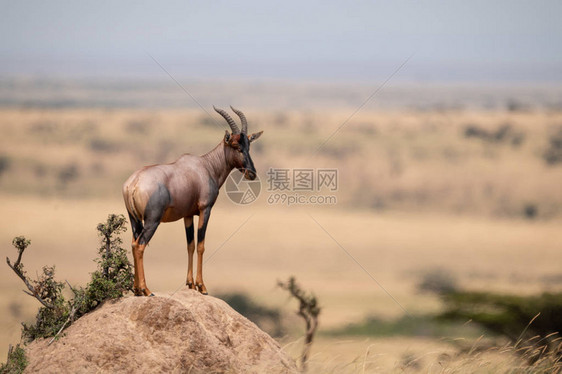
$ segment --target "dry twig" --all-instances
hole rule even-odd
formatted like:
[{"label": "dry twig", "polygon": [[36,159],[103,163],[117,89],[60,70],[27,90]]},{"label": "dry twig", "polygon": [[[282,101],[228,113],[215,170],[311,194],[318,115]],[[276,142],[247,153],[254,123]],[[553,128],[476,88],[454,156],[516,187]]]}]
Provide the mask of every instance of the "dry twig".
[{"label": "dry twig", "polygon": [[313,295],[307,295],[296,282],[295,277],[290,277],[286,283],[278,281],[278,286],[290,292],[291,295],[299,301],[299,309],[296,313],[304,319],[306,324],[305,343],[301,360],[301,370],[306,372],[307,366],[307,362],[315,332],[318,326],[318,316],[321,310],[318,304],[316,297]]},{"label": "dry twig", "polygon": [[52,304],[41,298],[36,288],[31,283],[29,279],[28,279],[21,263],[22,256],[25,249],[29,246],[31,242],[23,236],[15,237],[12,243],[18,251],[18,255],[17,259],[13,265],[8,257],[6,257],[6,261],[8,265],[18,276],[25,284],[29,291],[30,292],[23,290],[25,293],[37,299],[41,304],[50,309],[54,309],[54,306]]}]

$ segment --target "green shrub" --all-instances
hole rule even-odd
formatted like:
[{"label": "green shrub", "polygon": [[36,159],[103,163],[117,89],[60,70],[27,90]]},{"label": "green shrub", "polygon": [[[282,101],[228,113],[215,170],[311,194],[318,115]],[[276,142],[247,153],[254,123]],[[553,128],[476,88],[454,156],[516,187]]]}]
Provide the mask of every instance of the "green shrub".
[{"label": "green shrub", "polygon": [[471,320],[480,324],[491,331],[504,335],[515,341],[529,339],[536,336],[545,337],[553,333],[562,332],[562,293],[546,293],[536,296],[526,296],[504,295],[482,292],[474,292],[458,291],[442,295],[446,308],[445,312],[441,314],[440,318],[445,319]]},{"label": "green shrub", "polygon": [[448,271],[444,269],[439,268],[435,268],[424,273],[420,282],[418,285],[418,289],[423,292],[427,292],[439,294],[449,293],[453,292],[458,288],[456,279],[453,274]]},{"label": "green shrub", "polygon": [[10,347],[6,364],[0,365],[0,374],[21,374],[24,370],[28,364],[28,363],[24,349],[18,344],[15,348]]},{"label": "green shrub", "polygon": [[119,235],[126,230],[126,221],[124,216],[111,214],[108,218],[105,224],[100,223],[97,227],[101,242],[98,251],[99,257],[95,260],[98,265],[98,269],[92,273],[90,282],[85,289],[73,289],[75,296],[75,303],[78,317],[94,309],[104,301],[121,297],[125,295],[128,291],[132,291],[134,277],[132,264],[128,261],[126,250],[121,247],[122,241]]},{"label": "green shrub", "polygon": [[8,265],[25,284],[30,292],[24,291],[28,294],[36,298],[42,305],[38,311],[35,324],[23,324],[22,337],[25,343],[40,337],[45,337],[55,335],[63,325],[69,313],[68,306],[62,294],[64,288],[64,284],[54,280],[55,268],[47,266],[43,267],[42,275],[36,280],[29,279],[21,261],[24,252],[32,242],[21,235],[13,239],[12,243],[18,252],[18,256],[13,265],[8,257],[6,260]]},{"label": "green shrub", "polygon": [[279,310],[260,305],[251,300],[246,294],[240,293],[235,293],[231,294],[226,294],[218,295],[217,297],[225,301],[235,310],[250,320],[273,336],[281,336],[283,332],[283,328],[281,320],[281,314]]},{"label": "green shrub", "polygon": [[41,277],[37,280],[33,281],[36,285],[35,289],[38,297],[47,302],[50,306],[41,306],[37,314],[35,324],[28,324],[22,323],[22,339],[26,342],[30,342],[38,338],[54,337],[63,326],[70,315],[70,308],[63,295],[64,283],[58,282],[54,279],[55,271],[55,266],[51,267],[45,266]]},{"label": "green shrub", "polygon": [[545,160],[547,164],[552,165],[556,165],[562,162],[562,126],[558,131],[552,134],[549,138],[549,144],[548,148],[544,151],[543,155],[543,159]]},{"label": "green shrub", "polygon": [[99,266],[91,275],[91,280],[85,288],[69,286],[74,294],[73,299],[67,300],[63,297],[64,283],[55,281],[55,267],[44,266],[41,276],[36,280],[29,279],[21,261],[24,252],[31,242],[22,236],[14,238],[13,244],[18,251],[18,257],[13,265],[7,258],[8,266],[21,278],[29,290],[28,294],[36,298],[42,305],[37,314],[34,324],[23,324],[22,337],[25,344],[39,338],[55,337],[63,330],[81,316],[93,310],[106,300],[118,298],[124,296],[127,292],[132,290],[133,282],[133,268],[127,257],[125,249],[121,247],[122,241],[119,235],[126,230],[124,216],[111,214],[105,223],[100,223],[97,227],[101,243],[98,253],[99,257],[95,260]]},{"label": "green shrub", "polygon": [[440,337],[456,337],[460,336],[477,338],[483,332],[474,325],[467,325],[461,322],[441,320],[432,315],[405,315],[396,319],[388,320],[382,319],[375,316],[371,316],[360,322],[349,324],[343,327],[328,331],[325,334],[329,336],[374,336],[380,337],[397,336]]},{"label": "green shrub", "polygon": [[12,159],[8,156],[4,155],[0,155],[0,176],[5,172],[9,170],[12,164]]}]

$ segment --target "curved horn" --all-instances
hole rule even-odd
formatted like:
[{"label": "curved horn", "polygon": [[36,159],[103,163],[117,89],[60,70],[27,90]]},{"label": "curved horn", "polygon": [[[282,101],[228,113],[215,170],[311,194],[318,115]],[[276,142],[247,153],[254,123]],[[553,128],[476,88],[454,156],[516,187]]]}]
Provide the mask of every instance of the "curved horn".
[{"label": "curved horn", "polygon": [[224,110],[216,108],[217,107],[213,106],[214,110],[218,113],[226,120],[229,125],[231,129],[233,134],[237,134],[241,133],[239,128],[232,118]]},{"label": "curved horn", "polygon": [[247,125],[247,120],[243,112],[234,108],[231,105],[230,107],[239,117],[241,121],[242,127],[241,133],[247,134],[247,129],[248,123]]}]

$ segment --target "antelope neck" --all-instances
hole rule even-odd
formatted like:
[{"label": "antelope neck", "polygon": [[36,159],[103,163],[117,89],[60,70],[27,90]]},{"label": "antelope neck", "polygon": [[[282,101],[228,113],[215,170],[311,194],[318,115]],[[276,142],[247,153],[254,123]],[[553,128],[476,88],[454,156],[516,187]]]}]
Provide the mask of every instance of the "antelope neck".
[{"label": "antelope neck", "polygon": [[220,188],[234,167],[227,158],[226,151],[226,145],[222,141],[212,150],[200,157],[203,159],[203,160],[212,177],[216,182],[219,188]]}]

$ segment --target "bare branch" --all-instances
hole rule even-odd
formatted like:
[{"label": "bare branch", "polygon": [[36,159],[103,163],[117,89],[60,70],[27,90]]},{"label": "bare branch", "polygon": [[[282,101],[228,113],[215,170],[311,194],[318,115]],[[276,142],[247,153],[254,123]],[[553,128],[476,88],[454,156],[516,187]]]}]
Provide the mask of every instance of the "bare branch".
[{"label": "bare branch", "polygon": [[66,320],[59,330],[58,331],[49,342],[48,345],[51,345],[53,342],[57,337],[64,329],[69,322],[73,322],[76,311],[76,307],[74,306],[73,306],[68,318]]},{"label": "bare branch", "polygon": [[50,303],[46,301],[39,296],[35,287],[31,283],[27,277],[23,268],[23,264],[21,264],[23,253],[30,243],[30,241],[21,236],[14,238],[12,243],[18,251],[18,256],[16,261],[13,265],[8,257],[6,257],[6,261],[8,265],[24,283],[30,292],[24,291],[27,294],[36,298],[41,304],[50,309],[54,309],[54,306]]},{"label": "bare branch", "polygon": [[308,295],[298,286],[294,277],[290,277],[286,283],[278,281],[278,286],[283,289],[289,291],[291,295],[299,301],[299,309],[296,313],[305,320],[306,325],[305,344],[301,358],[301,370],[306,372],[307,366],[307,362],[315,332],[318,326],[318,316],[321,310],[314,295]]}]

